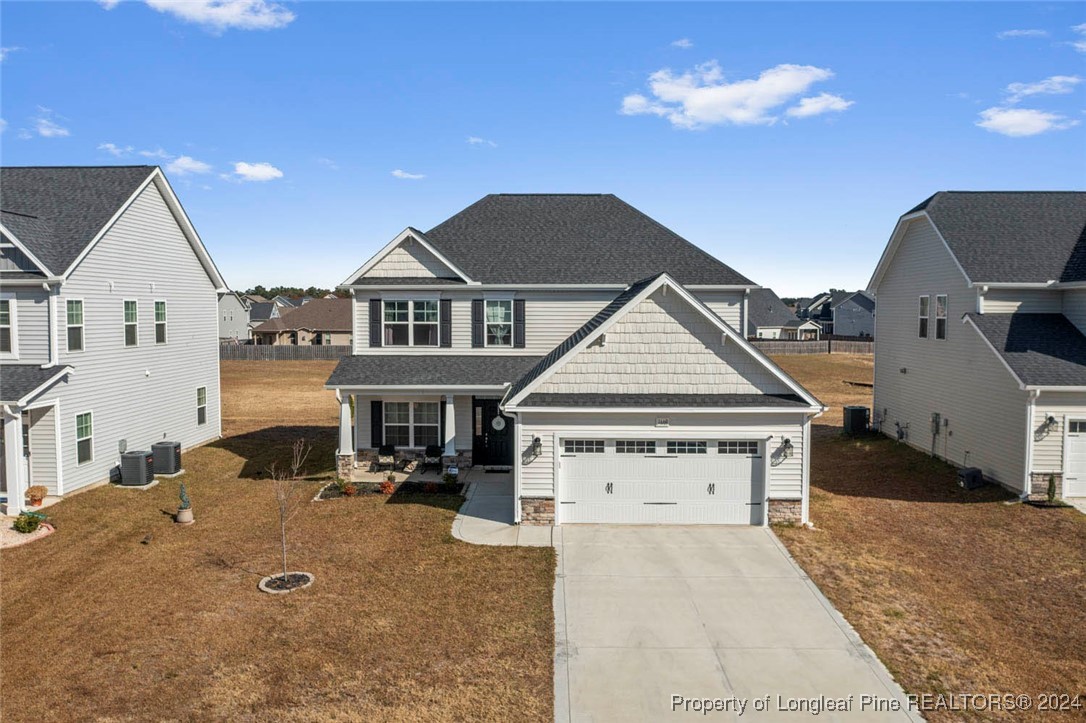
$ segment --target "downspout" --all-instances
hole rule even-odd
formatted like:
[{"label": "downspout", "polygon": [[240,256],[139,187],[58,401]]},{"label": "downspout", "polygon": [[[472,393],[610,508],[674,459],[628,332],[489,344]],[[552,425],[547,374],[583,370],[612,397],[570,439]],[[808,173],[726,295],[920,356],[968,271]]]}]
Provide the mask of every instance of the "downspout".
[{"label": "downspout", "polygon": [[48,292],[47,301],[48,321],[47,328],[49,341],[48,348],[48,363],[44,366],[49,367],[56,366],[59,362],[58,339],[58,328],[57,320],[58,308],[57,304],[59,289],[59,285],[55,286],[51,286],[47,283],[43,283],[43,288]]},{"label": "downspout", "polygon": [[744,289],[743,299],[741,307],[740,332],[741,338],[747,339],[749,335],[748,322],[747,324],[748,314],[748,302],[750,289]]},{"label": "downspout", "polygon": [[1033,460],[1034,443],[1032,430],[1035,410],[1036,405],[1036,401],[1040,394],[1040,390],[1029,390],[1029,400],[1027,405],[1026,432],[1026,445],[1024,479],[1023,491],[1020,496],[1024,499],[1028,497],[1032,489],[1032,480],[1031,475]]}]

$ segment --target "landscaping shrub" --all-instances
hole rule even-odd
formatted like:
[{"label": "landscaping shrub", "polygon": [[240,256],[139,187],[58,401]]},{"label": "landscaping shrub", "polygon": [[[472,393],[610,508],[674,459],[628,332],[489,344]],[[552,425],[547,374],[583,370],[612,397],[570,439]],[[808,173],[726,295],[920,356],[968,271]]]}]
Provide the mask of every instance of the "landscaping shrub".
[{"label": "landscaping shrub", "polygon": [[16,519],[13,524],[13,528],[18,532],[26,534],[35,532],[39,527],[43,521],[43,517],[39,515],[23,512]]},{"label": "landscaping shrub", "polygon": [[387,495],[392,495],[395,491],[395,484],[388,480],[386,480],[381,483],[380,488],[381,493]]}]

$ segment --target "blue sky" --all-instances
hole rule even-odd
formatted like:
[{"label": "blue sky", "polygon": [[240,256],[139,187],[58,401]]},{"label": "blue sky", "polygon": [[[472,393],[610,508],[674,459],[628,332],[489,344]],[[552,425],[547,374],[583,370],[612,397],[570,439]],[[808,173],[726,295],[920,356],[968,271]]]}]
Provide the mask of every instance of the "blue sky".
[{"label": "blue sky", "polygon": [[408,224],[425,230],[489,192],[613,192],[760,283],[789,296],[865,285],[898,215],[939,189],[1082,189],[1086,182],[1086,12],[1081,5],[1052,3],[886,4],[574,4],[270,3],[265,0],[134,1],[117,3],[5,3],[0,7],[1,159],[5,165],[160,163],[231,286],[336,284]]}]

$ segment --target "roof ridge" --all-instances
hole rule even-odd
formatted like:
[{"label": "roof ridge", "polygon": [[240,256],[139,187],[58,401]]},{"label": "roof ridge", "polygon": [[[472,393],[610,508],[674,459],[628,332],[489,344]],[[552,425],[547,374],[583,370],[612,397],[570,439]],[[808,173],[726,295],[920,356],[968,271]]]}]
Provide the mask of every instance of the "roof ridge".
[{"label": "roof ridge", "polygon": [[0,170],[31,169],[97,169],[95,170],[108,169],[157,168],[158,166],[154,164],[130,164],[126,165],[42,165],[20,166],[0,166]]},{"label": "roof ridge", "polygon": [[14,211],[0,207],[0,212],[19,216],[27,218],[31,218],[39,220],[44,220],[44,218],[39,216],[25,213],[21,212]]}]

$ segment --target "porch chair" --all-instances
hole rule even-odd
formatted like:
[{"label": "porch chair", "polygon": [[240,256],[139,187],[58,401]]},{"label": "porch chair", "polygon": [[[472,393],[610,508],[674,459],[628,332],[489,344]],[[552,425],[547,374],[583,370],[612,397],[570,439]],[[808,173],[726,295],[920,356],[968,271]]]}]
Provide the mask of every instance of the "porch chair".
[{"label": "porch chair", "polygon": [[442,446],[438,445],[428,445],[425,449],[422,463],[420,471],[423,473],[429,468],[435,468],[439,474],[442,468],[442,457],[444,450]]},{"label": "porch chair", "polygon": [[376,467],[376,471],[381,471],[384,467],[391,471],[394,470],[396,462],[396,451],[394,445],[383,445],[378,448]]}]

